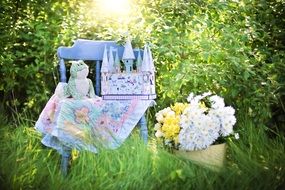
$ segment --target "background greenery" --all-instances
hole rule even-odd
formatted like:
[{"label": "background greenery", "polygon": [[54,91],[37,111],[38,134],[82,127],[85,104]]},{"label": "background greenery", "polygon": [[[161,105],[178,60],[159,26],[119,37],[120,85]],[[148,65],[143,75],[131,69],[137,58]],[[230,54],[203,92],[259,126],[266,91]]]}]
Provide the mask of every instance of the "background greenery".
[{"label": "background greenery", "polygon": [[[36,117],[50,96],[58,81],[56,50],[61,45],[67,46],[72,45],[72,40],[83,38],[98,40],[113,40],[120,41],[128,32],[136,46],[142,47],[144,42],[151,42],[157,70],[157,80],[158,106],[162,107],[174,102],[183,100],[190,91],[195,92],[213,91],[225,97],[227,103],[233,105],[242,113],[247,113],[256,121],[267,122],[271,117],[276,115],[275,121],[284,122],[284,71],[284,45],[285,41],[284,24],[284,1],[276,0],[267,1],[263,0],[222,1],[212,0],[207,1],[163,0],[150,1],[142,0],[131,1],[132,11],[127,15],[112,14],[102,10],[100,1],[90,0],[77,1],[41,0],[37,1],[23,0],[3,0],[1,4],[1,32],[0,61],[1,69],[0,84],[2,108],[9,112],[29,110]],[[173,88],[168,88],[170,83]]]},{"label": "background greenery", "polygon": [[[120,15],[114,12],[107,12],[102,9],[99,0],[2,0],[0,4],[0,98],[1,102],[0,107],[2,125],[5,129],[2,135],[12,133],[12,136],[6,135],[6,140],[1,142],[1,164],[9,166],[26,150],[21,146],[17,149],[17,145],[30,142],[31,150],[24,157],[34,155],[33,159],[40,160],[45,158],[47,154],[58,160],[57,156],[47,150],[40,150],[39,139],[28,127],[32,127],[40,112],[50,96],[59,80],[56,51],[59,46],[71,46],[73,40],[80,38],[98,40],[112,40],[121,41],[128,35],[132,36],[134,46],[142,47],[145,42],[150,42],[157,71],[156,83],[158,97],[157,101],[158,105],[149,112],[149,126],[152,132],[155,111],[168,106],[177,101],[184,101],[189,92],[201,93],[209,90],[223,96],[228,104],[234,106],[237,111],[239,130],[244,130],[248,132],[247,136],[252,135],[257,131],[250,133],[249,128],[262,128],[264,133],[272,139],[262,138],[265,142],[258,142],[261,152],[265,151],[268,155],[276,154],[276,160],[272,161],[284,177],[284,171],[277,158],[284,158],[284,141],[279,140],[285,133],[285,108],[284,104],[285,82],[285,34],[284,30],[285,24],[285,2],[281,0],[202,0],[155,0],[151,1],[143,0],[135,0],[131,1],[132,12]],[[37,177],[44,179],[46,175],[52,174],[51,182],[55,182],[58,174],[53,175],[57,171],[55,161],[50,162],[49,173],[42,173],[27,166],[27,168],[16,167],[9,172],[4,166],[1,172],[16,190],[22,184],[34,184],[37,180],[28,177],[32,170]],[[243,155],[252,150],[253,145],[256,141],[244,137],[239,143],[232,144],[232,152],[239,151],[239,155]],[[255,166],[259,166],[263,161],[259,159],[252,161],[245,156],[232,156],[232,161]],[[243,167],[246,172],[244,187],[252,185],[250,180],[256,176],[261,176],[265,173],[258,169],[252,173]],[[198,173],[206,178],[200,181],[200,188],[212,173],[200,173],[190,165],[188,169],[181,171],[188,176]],[[185,163],[173,158],[173,163],[178,165],[168,170],[173,172],[178,168],[178,176]],[[160,185],[169,178],[154,172],[164,180],[156,179]],[[17,155],[11,154],[11,159],[6,159],[2,162],[4,155],[8,155],[18,149]],[[145,161],[153,159],[151,153],[147,153],[144,157]],[[21,178],[30,182],[18,180],[16,173],[23,173]],[[233,170],[232,177],[240,176],[238,170]],[[58,184],[58,188],[66,182],[62,178]],[[276,178],[278,173],[276,168],[271,177]],[[251,152],[251,156],[261,156],[256,152]],[[32,187],[40,187],[43,181],[39,179],[40,183]],[[281,182],[273,180],[276,188]],[[271,143],[275,144],[271,150],[267,145]],[[170,154],[159,158],[169,159]],[[84,164],[74,164],[78,167],[84,167]],[[102,179],[102,183],[97,185],[109,184]],[[146,172],[152,172],[150,168],[145,168]],[[92,183],[91,178],[87,178],[88,183]],[[140,177],[149,177],[147,173]],[[118,182],[117,187],[124,187]],[[97,175],[107,175],[99,172]],[[265,184],[270,184],[271,178]],[[155,183],[153,178],[149,183]],[[227,179],[231,183],[233,178]],[[121,169],[119,173],[127,170]],[[79,175],[79,170],[74,175]],[[217,182],[217,187],[222,184]],[[173,188],[177,186],[168,186]]]}]

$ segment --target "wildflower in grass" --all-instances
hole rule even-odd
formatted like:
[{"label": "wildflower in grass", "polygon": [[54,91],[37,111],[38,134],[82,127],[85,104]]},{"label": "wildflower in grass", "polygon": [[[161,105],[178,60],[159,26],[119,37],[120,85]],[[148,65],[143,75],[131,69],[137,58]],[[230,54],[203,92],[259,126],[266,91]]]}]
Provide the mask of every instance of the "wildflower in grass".
[{"label": "wildflower in grass", "polygon": [[234,135],[235,139],[239,139],[239,133],[235,133]]}]

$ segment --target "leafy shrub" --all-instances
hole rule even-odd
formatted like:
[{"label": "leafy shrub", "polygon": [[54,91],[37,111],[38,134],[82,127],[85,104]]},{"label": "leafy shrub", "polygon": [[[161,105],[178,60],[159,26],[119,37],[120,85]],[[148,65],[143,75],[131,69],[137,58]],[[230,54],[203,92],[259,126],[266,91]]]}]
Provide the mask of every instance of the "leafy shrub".
[{"label": "leafy shrub", "polygon": [[189,92],[199,93],[210,90],[224,97],[227,103],[237,107],[237,113],[247,114],[257,121],[261,122],[268,121],[272,114],[282,121],[284,117],[284,106],[281,101],[284,97],[284,33],[282,33],[284,25],[284,2],[275,0],[267,1],[251,1],[247,0],[235,1],[222,1],[214,0],[204,1],[164,0],[158,1],[136,0],[131,5],[133,10],[129,15],[125,14],[121,16],[114,13],[106,13],[100,6],[99,1],[80,0],[73,0],[66,2],[54,0],[48,2],[44,0],[36,1],[23,1],[16,3],[4,0],[1,5],[1,31],[0,40],[4,45],[0,47],[1,52],[6,52],[0,55],[0,97],[3,104],[1,109],[12,107],[20,112],[24,110],[28,110],[37,115],[52,92],[58,80],[56,49],[62,45],[67,46],[72,45],[72,40],[79,38],[114,40],[122,41],[128,30],[135,45],[141,47],[146,42],[151,42],[157,69],[157,88],[159,109],[176,101],[180,101],[186,97]]},{"label": "leafy shrub", "polygon": [[[254,120],[262,122],[267,121],[271,114],[270,107],[274,101],[276,104],[278,95],[277,91],[280,87],[280,83],[275,79],[276,71],[278,76],[282,73],[280,66],[284,63],[284,59],[277,55],[276,50],[273,46],[275,52],[271,52],[266,49],[268,41],[272,43],[274,40],[271,33],[266,31],[267,25],[271,24],[272,19],[265,18],[260,20],[259,14],[270,15],[277,12],[271,5],[284,5],[279,2],[273,2],[269,3],[256,1],[242,1],[238,2],[234,1],[171,1],[164,0],[151,2],[145,1],[143,6],[144,15],[148,21],[152,23],[152,30],[151,37],[154,45],[158,74],[157,80],[158,92],[160,99],[160,105],[183,99],[190,91],[195,92],[212,91],[225,97],[226,101],[238,108],[239,113],[251,115]],[[268,59],[273,56],[277,57],[275,64]],[[281,39],[276,40],[279,44]]]},{"label": "leafy shrub", "polygon": [[4,13],[1,24],[1,32],[6,31],[1,36],[1,40],[4,45],[0,47],[1,52],[5,52],[0,57],[1,72],[0,77],[1,102],[4,104],[6,109],[9,108],[17,112],[28,111],[32,113],[38,113],[51,94],[58,80],[57,67],[56,50],[61,44],[65,44],[66,41],[70,43],[77,33],[77,28],[72,26],[78,21],[74,18],[76,11],[72,11],[74,7],[71,5],[76,1],[70,1],[70,5],[63,2],[39,0],[41,1],[23,1],[15,3],[8,1],[3,1],[0,10]]}]

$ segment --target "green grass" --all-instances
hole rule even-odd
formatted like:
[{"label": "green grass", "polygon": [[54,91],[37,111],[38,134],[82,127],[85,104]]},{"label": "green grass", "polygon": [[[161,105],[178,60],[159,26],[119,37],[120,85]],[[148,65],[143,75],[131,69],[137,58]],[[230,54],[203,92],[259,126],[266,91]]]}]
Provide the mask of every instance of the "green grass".
[{"label": "green grass", "polygon": [[216,172],[176,156],[163,149],[156,143],[155,139],[150,139],[149,143],[146,147],[139,138],[139,134],[135,133],[130,137],[122,147],[116,150],[107,150],[103,151],[99,154],[94,154],[84,151],[79,153],[74,151],[70,171],[67,177],[63,177],[60,172],[60,157],[57,152],[41,145],[40,141],[42,137],[28,124],[23,124],[16,128],[2,125],[0,129],[0,177],[1,189],[119,189],[235,189],[283,189],[285,174],[285,139],[281,135],[269,139],[266,128],[262,126],[256,126],[250,121],[245,119],[243,122],[239,122],[240,136],[239,140],[228,141],[227,158],[226,167],[220,172]]}]

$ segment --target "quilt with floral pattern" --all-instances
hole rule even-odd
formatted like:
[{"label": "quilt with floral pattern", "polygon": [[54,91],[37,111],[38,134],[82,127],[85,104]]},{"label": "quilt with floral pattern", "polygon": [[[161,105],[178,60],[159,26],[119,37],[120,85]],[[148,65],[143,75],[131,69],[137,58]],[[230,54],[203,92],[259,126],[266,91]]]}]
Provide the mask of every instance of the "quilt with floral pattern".
[{"label": "quilt with floral pattern", "polygon": [[40,115],[35,127],[39,131],[44,134],[42,141],[43,144],[47,146],[55,149],[62,153],[64,148],[75,148],[79,150],[88,150],[94,152],[98,152],[100,148],[109,148],[114,149],[120,146],[129,135],[145,112],[149,106],[153,105],[153,100],[124,100],[120,101],[96,99],[90,99],[76,100],[71,98],[59,99],[54,94],[48,102]]}]

